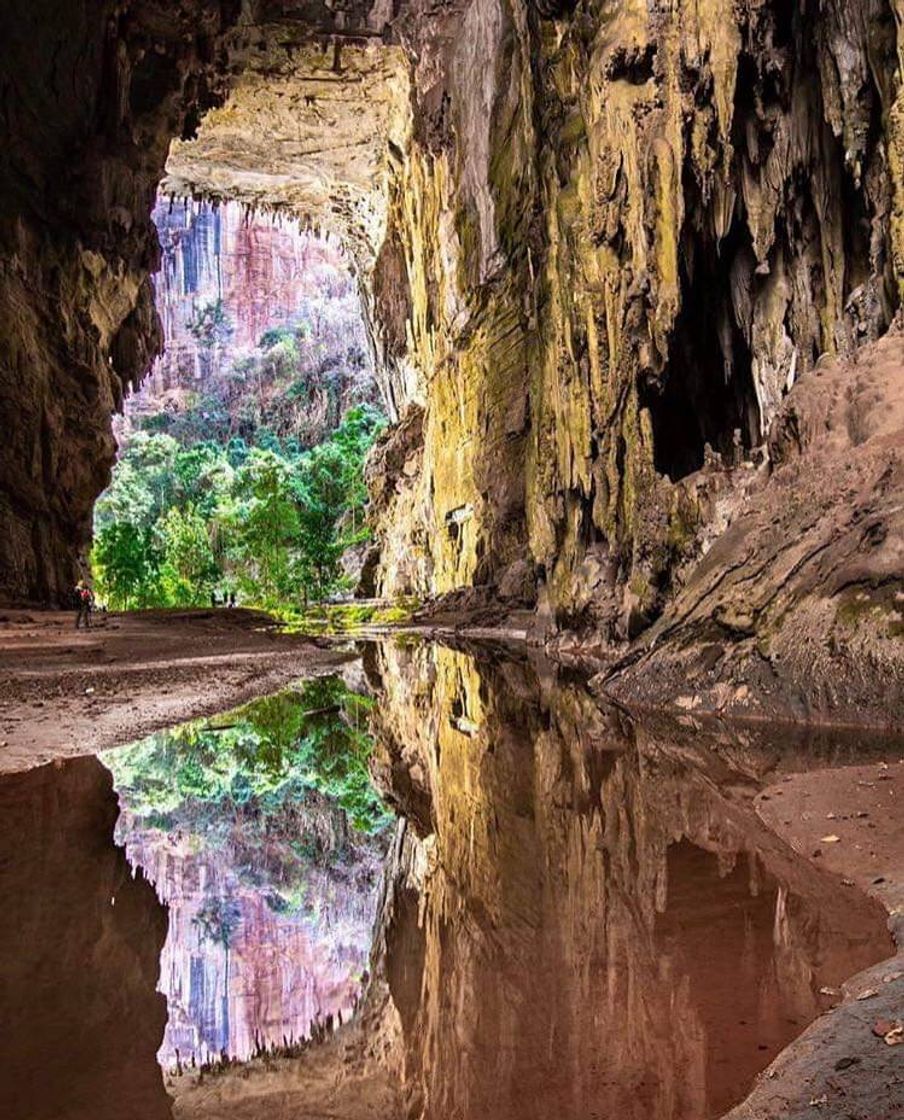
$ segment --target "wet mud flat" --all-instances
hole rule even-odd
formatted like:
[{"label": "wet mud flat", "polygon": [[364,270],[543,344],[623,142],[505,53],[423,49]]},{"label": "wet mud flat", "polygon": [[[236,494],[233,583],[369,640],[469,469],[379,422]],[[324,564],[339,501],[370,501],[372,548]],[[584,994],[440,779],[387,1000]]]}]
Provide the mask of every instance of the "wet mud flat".
[{"label": "wet mud flat", "polygon": [[322,646],[303,636],[285,634],[269,615],[248,609],[154,610],[105,615],[97,612],[91,630],[75,631],[73,611],[0,611],[0,772],[11,772],[59,758],[114,747],[191,718],[213,714],[289,684],[301,676],[334,670],[348,655]]}]

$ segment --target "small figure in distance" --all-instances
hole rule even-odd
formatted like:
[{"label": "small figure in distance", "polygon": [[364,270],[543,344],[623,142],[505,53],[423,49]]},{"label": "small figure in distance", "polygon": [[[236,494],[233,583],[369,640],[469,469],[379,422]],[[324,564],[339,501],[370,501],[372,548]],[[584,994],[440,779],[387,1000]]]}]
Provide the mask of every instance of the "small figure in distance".
[{"label": "small figure in distance", "polygon": [[74,590],[74,594],[76,601],[76,629],[80,628],[83,621],[86,629],[90,627],[90,616],[93,605],[93,595],[90,589],[87,585],[84,580],[79,580]]},{"label": "small figure in distance", "polygon": [[236,593],[233,589],[229,596],[229,604],[230,608],[235,608],[237,601]]}]

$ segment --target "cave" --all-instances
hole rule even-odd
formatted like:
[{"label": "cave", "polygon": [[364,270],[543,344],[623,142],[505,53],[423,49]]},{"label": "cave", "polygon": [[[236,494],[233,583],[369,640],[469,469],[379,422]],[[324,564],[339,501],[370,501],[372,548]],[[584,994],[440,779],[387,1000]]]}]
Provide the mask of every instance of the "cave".
[{"label": "cave", "polygon": [[[744,220],[736,217],[727,236],[719,242],[702,231],[689,229],[684,238],[681,262],[681,304],[672,335],[663,379],[646,388],[643,398],[652,419],[655,469],[675,483],[703,466],[707,448],[729,466],[737,465],[761,439],[758,403],[752,375],[750,345],[736,321],[731,292],[737,268],[750,267],[751,245]],[[692,191],[688,191],[689,205],[699,204]]]},{"label": "cave", "polygon": [[[764,440],[791,384],[825,355],[845,357],[884,334],[897,308],[894,192],[897,78],[893,20],[886,0],[863,0],[863,21],[770,3],[738,12],[719,35],[707,23],[698,50],[672,55],[658,25],[604,42],[597,26],[566,6],[490,18],[477,1],[448,18],[361,4],[316,16],[292,0],[223,4],[183,0],[174,12],[147,0],[114,11],[98,1],[38,33],[14,4],[3,16],[9,114],[3,176],[2,237],[10,267],[3,286],[4,350],[0,405],[6,439],[0,455],[0,593],[7,602],[62,603],[85,566],[95,501],[108,482],[115,451],[110,419],[152,368],[163,342],[150,281],[162,258],[151,215],[158,196],[210,207],[212,236],[220,205],[276,215],[342,243],[360,291],[372,364],[391,432],[371,461],[368,486],[375,538],[365,569],[375,595],[429,598],[480,588],[523,587],[519,602],[535,603],[541,572],[563,619],[590,616],[617,634],[636,562],[663,552],[661,496],[630,482],[651,472],[677,485],[703,465],[708,445],[724,464],[745,461]],[[599,61],[599,79],[614,97],[605,121],[577,78],[568,89],[548,80],[570,50]],[[613,564],[599,606],[585,602],[584,559],[600,550],[636,561]],[[657,115],[657,94],[671,74],[668,115]],[[572,534],[571,507],[589,510],[589,525]],[[668,571],[636,575],[671,587]],[[532,112],[518,90],[536,87]]]},{"label": "cave", "polygon": [[[715,1120],[737,1106],[770,1120],[793,1108],[879,1114],[901,1042],[900,889],[904,851],[889,800],[899,783],[904,685],[904,332],[904,74],[899,0],[639,4],[564,0],[82,0],[6,0],[0,18],[0,796],[7,810],[0,873],[16,900],[0,930],[0,998],[13,1001],[0,1055],[0,1096],[14,1120],[83,1120],[110,1089],[145,1098],[134,1114],[183,1120],[292,1114],[368,1118]],[[226,257],[239,243],[250,272],[327,263],[355,315],[308,384],[279,370],[305,347],[295,295],[243,305]],[[92,610],[98,551],[110,526],[136,570],[158,553],[166,601],[126,594],[108,611]],[[294,414],[302,395],[338,433],[361,374],[380,423],[330,442]],[[116,490],[138,505],[194,488],[163,543],[154,524],[125,534]],[[146,435],[168,450],[139,499],[122,464]],[[252,539],[254,590],[236,582],[236,549]],[[252,384],[251,412],[225,384]],[[57,1092],[78,1065],[78,1100]],[[227,480],[216,503],[198,479]]]},{"label": "cave", "polygon": [[[692,158],[682,166],[683,223],[678,243],[678,308],[662,362],[640,381],[641,403],[650,411],[655,469],[674,483],[704,466],[707,446],[726,465],[735,466],[766,440],[773,411],[798,377],[836,347],[846,353],[887,330],[898,304],[886,250],[875,235],[888,201],[882,124],[882,66],[892,39],[889,10],[878,4],[873,38],[879,67],[863,73],[848,131],[842,135],[836,118],[837,74],[826,70],[820,51],[821,24],[814,11],[769,3],[742,25],[730,131],[731,186],[725,187],[707,179]],[[685,78],[698,104],[713,96],[713,76],[688,68]],[[830,329],[819,321],[818,302],[834,300],[840,320]],[[688,121],[687,150],[693,151],[698,121]],[[773,211],[763,220],[762,207],[768,197]],[[708,139],[712,144],[717,123],[712,119]],[[779,182],[776,170],[784,165],[788,174]]]}]

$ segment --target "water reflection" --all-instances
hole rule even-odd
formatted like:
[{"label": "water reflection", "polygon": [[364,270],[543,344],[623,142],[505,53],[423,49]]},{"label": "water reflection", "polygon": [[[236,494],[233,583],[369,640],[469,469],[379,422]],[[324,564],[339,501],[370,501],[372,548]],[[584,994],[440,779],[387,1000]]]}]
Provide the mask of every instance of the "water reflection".
[{"label": "water reflection", "polygon": [[775,745],[735,735],[709,742],[698,729],[634,724],[545,666],[479,659],[447,648],[387,645],[371,650],[367,666],[380,700],[374,719],[381,779],[413,824],[396,872],[392,916],[385,934],[385,967],[393,1007],[404,1028],[405,1092],[414,1114],[439,1120],[616,1116],[623,1120],[702,1120],[720,1115],[749,1090],[752,1078],[829,1003],[820,990],[891,954],[882,910],[792,852],[762,826],[749,803],[759,766]]},{"label": "water reflection", "polygon": [[366,768],[371,744],[365,731],[368,701],[350,692],[339,679],[330,677],[260,701],[215,720],[183,726],[104,756],[113,773],[122,811],[115,833],[133,866],[142,868],[169,909],[169,931],[161,959],[161,987],[170,1013],[159,1058],[166,1068],[223,1054],[247,1059],[257,1047],[308,1037],[314,1023],[351,1017],[367,966],[389,818],[373,788]]},{"label": "water reflection", "polygon": [[166,930],[166,916],[149,883],[134,873],[112,837],[118,807],[109,774],[96,758],[81,758],[3,777],[0,786],[0,1114],[6,1120],[166,1120],[171,1114],[155,1052],[162,1034],[166,1013],[163,997],[156,991],[158,961]]},{"label": "water reflection", "polygon": [[[277,1097],[285,1114],[437,1120],[588,1120],[710,1120],[745,1095],[754,1076],[831,1001],[820,992],[892,952],[882,910],[778,841],[753,812],[751,796],[777,758],[847,762],[869,743],[791,745],[786,737],[630,720],[545,663],[473,655],[438,646],[385,643],[367,648],[365,663],[375,703],[356,698],[337,680],[318,682],[102,757],[113,770],[122,810],[120,821],[110,775],[97,759],[81,759],[0,780],[0,1050],[0,1115],[16,1120],[93,1120],[126,1116],[165,1120],[168,1108],[156,1051],[166,1066],[211,1052],[250,1053],[256,1042],[307,1034],[312,1019],[351,1011],[367,969],[372,980],[341,1046],[316,1048],[271,1072],[223,1074],[215,1098],[188,1077],[170,1079],[181,1116],[268,1116]],[[407,821],[394,830],[371,782]]]}]

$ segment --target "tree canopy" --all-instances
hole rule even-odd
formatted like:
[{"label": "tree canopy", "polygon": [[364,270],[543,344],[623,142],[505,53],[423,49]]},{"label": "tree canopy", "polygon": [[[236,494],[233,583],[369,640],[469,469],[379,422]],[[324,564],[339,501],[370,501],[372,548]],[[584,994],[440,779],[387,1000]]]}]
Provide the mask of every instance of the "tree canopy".
[{"label": "tree canopy", "polygon": [[96,505],[93,562],[97,596],[115,609],[206,604],[213,594],[237,593],[247,602],[274,609],[299,600],[321,599],[342,587],[341,552],[368,536],[363,517],[366,494],[363,479],[364,458],[385,422],[378,410],[366,404],[351,408],[327,440],[305,451],[292,441],[271,436],[251,445],[237,436],[222,444],[208,440],[184,446],[163,432],[137,432],[131,437],[116,467],[111,485]]}]

